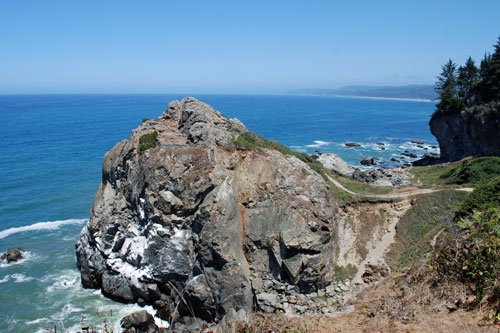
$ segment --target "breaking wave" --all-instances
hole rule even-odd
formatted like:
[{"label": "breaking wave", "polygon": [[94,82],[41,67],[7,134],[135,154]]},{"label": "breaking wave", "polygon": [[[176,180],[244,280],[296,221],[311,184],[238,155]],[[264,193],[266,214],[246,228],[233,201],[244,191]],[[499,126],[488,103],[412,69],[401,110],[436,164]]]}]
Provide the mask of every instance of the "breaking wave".
[{"label": "breaking wave", "polygon": [[28,231],[52,230],[58,229],[60,226],[74,224],[81,224],[86,223],[89,219],[69,219],[67,220],[55,221],[43,222],[39,222],[31,225],[19,227],[15,227],[0,231],[0,239],[4,238],[13,234]]}]

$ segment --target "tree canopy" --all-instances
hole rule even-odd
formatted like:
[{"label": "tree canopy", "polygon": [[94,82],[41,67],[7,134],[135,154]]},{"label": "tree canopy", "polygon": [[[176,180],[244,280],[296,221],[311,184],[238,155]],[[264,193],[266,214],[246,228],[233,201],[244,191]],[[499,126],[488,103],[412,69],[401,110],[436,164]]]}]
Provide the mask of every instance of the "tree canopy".
[{"label": "tree canopy", "polygon": [[494,54],[486,53],[480,64],[479,69],[476,65],[474,60],[469,56],[464,65],[457,68],[457,66],[451,59],[441,67],[442,71],[437,78],[436,87],[436,91],[439,95],[440,101],[433,116],[445,115],[458,113],[464,110],[471,114],[471,112],[479,113],[484,112],[491,112],[500,113],[498,107],[500,100],[500,36],[498,41],[494,46]]}]

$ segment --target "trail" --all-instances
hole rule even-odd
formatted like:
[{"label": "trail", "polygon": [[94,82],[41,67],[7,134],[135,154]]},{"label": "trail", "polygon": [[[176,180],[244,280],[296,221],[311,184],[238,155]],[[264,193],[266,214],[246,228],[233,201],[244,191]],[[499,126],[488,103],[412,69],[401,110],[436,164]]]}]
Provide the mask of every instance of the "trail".
[{"label": "trail", "polygon": [[[367,255],[363,261],[358,266],[358,271],[353,280],[354,283],[363,284],[362,275],[364,273],[366,265],[370,263],[375,264],[381,263],[387,250],[394,242],[394,238],[396,234],[396,226],[402,216],[411,206],[408,200],[405,205],[404,209],[399,209],[392,214],[389,219],[386,233],[376,242],[371,246]],[[397,193],[377,194],[354,192],[348,189],[327,174],[327,176],[333,185],[352,195],[359,195],[382,199],[408,199],[414,196],[442,191],[444,189],[423,189],[411,190]],[[456,191],[472,192],[473,188],[464,187],[455,189]],[[438,233],[432,242],[435,243],[439,233]]]},{"label": "trail", "polygon": [[[403,192],[396,193],[380,194],[362,193],[358,192],[354,192],[348,189],[341,184],[337,181],[328,175],[327,176],[328,178],[335,186],[352,195],[359,195],[366,196],[374,198],[387,199],[404,199],[409,198],[413,196],[424,194],[428,194],[438,192],[443,190],[441,189],[425,189],[411,190]],[[463,187],[465,188],[461,188],[455,189],[458,191],[471,192],[475,189],[471,188]]]}]

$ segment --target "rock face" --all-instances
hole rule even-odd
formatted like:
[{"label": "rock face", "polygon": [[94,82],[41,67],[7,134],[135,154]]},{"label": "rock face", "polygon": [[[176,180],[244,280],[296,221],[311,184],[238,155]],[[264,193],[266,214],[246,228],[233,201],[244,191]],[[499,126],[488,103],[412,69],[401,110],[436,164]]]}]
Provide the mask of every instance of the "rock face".
[{"label": "rock face", "polygon": [[[272,149],[238,149],[234,142],[236,137],[248,130],[239,120],[227,118],[207,105],[191,98],[169,103],[167,110],[158,119],[146,121],[133,131],[129,139],[119,143],[104,156],[102,182],[96,194],[90,220],[83,229],[76,245],[77,262],[84,287],[101,289],[104,295],[120,301],[154,305],[164,319],[192,316],[191,307],[196,317],[209,321],[222,318],[230,309],[250,311],[260,307],[272,307],[276,297],[272,295],[285,290],[290,286],[301,292],[313,292],[332,283],[336,253],[336,206],[329,198],[329,189],[323,178],[294,156],[286,156]],[[264,275],[270,283],[266,291],[270,295],[256,295],[254,287]],[[141,137],[156,132],[157,142],[147,149],[141,149]]]},{"label": "rock face", "polygon": [[9,263],[14,262],[16,262],[24,258],[23,254],[24,250],[23,248],[10,248],[5,251],[5,252],[0,258],[0,259],[5,260]]},{"label": "rock face", "polygon": [[345,161],[335,154],[327,153],[328,154],[323,154],[316,159],[326,168],[328,169],[332,169],[345,175],[351,175],[355,169],[352,167]]},{"label": "rock face", "polygon": [[464,112],[451,115],[444,115],[432,118],[430,122],[431,133],[436,137],[439,143],[441,152],[441,161],[445,162],[458,160],[470,155],[479,156],[488,156],[493,155],[500,156],[500,140],[497,139],[500,137],[500,123],[497,116],[490,115],[480,119],[472,117],[466,117]]}]

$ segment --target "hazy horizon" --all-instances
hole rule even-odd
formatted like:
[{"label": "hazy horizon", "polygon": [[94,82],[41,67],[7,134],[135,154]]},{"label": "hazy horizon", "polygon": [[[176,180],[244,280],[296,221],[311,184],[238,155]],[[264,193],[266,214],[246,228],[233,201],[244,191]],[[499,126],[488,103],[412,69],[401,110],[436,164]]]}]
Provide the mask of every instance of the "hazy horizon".
[{"label": "hazy horizon", "polygon": [[496,17],[500,9],[500,2],[481,0],[472,5],[465,1],[455,1],[402,3],[394,0],[381,3],[362,1],[354,3],[333,3],[329,1],[287,1],[240,3],[225,1],[210,2],[196,1],[175,2],[155,1],[139,4],[132,1],[120,1],[75,3],[56,0],[49,2],[28,1],[22,2],[7,1],[0,3],[0,27],[4,33],[0,37],[0,94],[97,93],[123,94],[188,93],[211,94],[281,94],[305,88],[332,89],[353,85],[394,86],[434,84],[441,66],[450,58],[461,65],[470,54],[478,63],[486,52],[490,52],[500,33],[500,20]]}]

